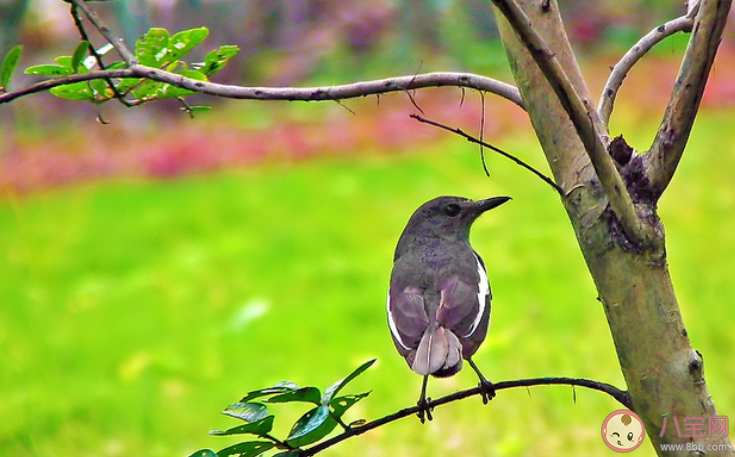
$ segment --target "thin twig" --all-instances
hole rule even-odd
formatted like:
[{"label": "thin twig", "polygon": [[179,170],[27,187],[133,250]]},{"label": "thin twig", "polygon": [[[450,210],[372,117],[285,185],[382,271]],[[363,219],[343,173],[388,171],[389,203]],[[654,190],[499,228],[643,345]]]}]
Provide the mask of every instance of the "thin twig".
[{"label": "thin twig", "polygon": [[[104,70],[106,69],[102,58],[95,48],[89,37],[78,13],[78,6],[74,3],[70,3],[70,13],[73,19],[75,25],[80,34],[82,40],[87,42],[90,54],[94,57],[100,70]],[[114,97],[124,105],[128,107],[132,106],[117,89],[117,88],[111,78],[105,78],[105,81],[113,93]]]},{"label": "thin twig", "polygon": [[[566,385],[584,387],[606,393],[627,408],[632,410],[633,406],[629,394],[612,385],[596,381],[586,379],[559,377],[561,378],[539,378],[492,383],[496,391],[512,388],[545,385]],[[409,416],[417,414],[419,410],[419,406],[413,406],[357,427],[350,428],[344,432],[312,447],[299,452],[299,457],[306,457],[311,456],[354,436],[360,435],[368,431]],[[429,400],[429,407],[434,408],[469,397],[481,394],[482,390],[480,386],[457,392],[435,400]]]},{"label": "thin twig", "polygon": [[427,119],[415,114],[411,114],[410,117],[422,123],[428,124],[461,136],[468,141],[482,146],[492,150],[497,153],[511,160],[517,164],[531,172],[538,177],[551,186],[560,196],[564,197],[564,192],[554,181],[520,159],[492,145],[470,135],[458,128],[452,128],[443,124]]},{"label": "thin twig", "polygon": [[523,103],[517,88],[509,84],[479,75],[464,73],[432,73],[366,81],[343,85],[298,88],[290,87],[250,87],[220,84],[196,80],[155,68],[135,64],[132,68],[91,72],[83,75],[71,75],[43,81],[21,89],[0,95],[0,104],[9,102],[23,96],[48,90],[54,87],[75,82],[108,78],[145,78],[170,84],[204,94],[235,99],[265,100],[314,101],[338,100],[424,88],[449,86],[469,88],[498,95],[523,108]]},{"label": "thin twig", "polygon": [[555,55],[549,48],[520,6],[513,0],[493,0],[493,2],[506,18],[520,40],[530,53],[554,91],[562,106],[569,116],[588,155],[607,197],[612,209],[620,221],[624,231],[631,242],[639,246],[648,244],[653,238],[652,230],[644,224],[638,216],[636,209],[621,177],[607,151],[604,141],[598,132],[603,132],[604,128],[595,110],[585,104]]},{"label": "thin twig", "polygon": [[624,80],[633,66],[657,44],[673,34],[680,32],[690,32],[693,24],[693,18],[688,16],[684,16],[668,22],[652,30],[638,41],[631,49],[627,51],[617,64],[613,68],[604,88],[598,106],[598,113],[601,120],[607,128],[612,113],[616,96]]},{"label": "thin twig", "polygon": [[114,35],[110,30],[97,15],[94,11],[89,8],[84,0],[66,0],[83,11],[85,15],[93,25],[116,50],[127,65],[131,67],[137,65],[137,60],[135,56],[124,43],[122,39]]},{"label": "thin twig", "polygon": [[650,180],[655,196],[659,197],[671,181],[683,153],[696,117],[705,87],[722,35],[726,23],[732,0],[703,0],[700,4],[691,36],[661,124],[648,154],[643,157],[650,172]]},{"label": "thin twig", "polygon": [[480,142],[480,155],[483,169],[487,177],[491,176],[490,175],[486,164],[484,152],[484,142],[485,120],[485,96],[483,92],[480,92],[481,104],[481,109],[480,132],[479,138]]}]

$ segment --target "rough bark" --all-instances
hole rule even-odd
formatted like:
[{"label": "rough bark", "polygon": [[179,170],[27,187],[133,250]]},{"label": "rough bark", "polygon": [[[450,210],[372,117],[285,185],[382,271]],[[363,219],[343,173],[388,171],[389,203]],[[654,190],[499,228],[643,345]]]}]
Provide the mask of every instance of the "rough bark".
[{"label": "rough bark", "polygon": [[[664,231],[656,212],[656,201],[660,193],[652,192],[643,156],[633,156],[628,163],[618,164],[639,217],[649,235],[645,243],[632,242],[622,229],[572,122],[531,54],[502,14],[497,13],[501,33],[521,96],[556,181],[564,191],[563,201],[603,306],[635,412],[644,420],[648,436],[657,453],[662,456],[660,444],[681,444],[694,443],[707,451],[709,445],[726,445],[728,450],[718,455],[735,455],[729,440],[717,434],[696,439],[678,436],[672,424],[673,418],[710,417],[718,415],[704,379],[702,356],[691,346],[681,315],[671,280],[666,257]],[[536,30],[542,37],[564,69],[580,97],[588,103],[589,94],[564,31],[555,1],[524,0],[519,2]],[[664,417],[670,424],[660,438]],[[682,451],[667,455],[689,455],[685,447]]]}]

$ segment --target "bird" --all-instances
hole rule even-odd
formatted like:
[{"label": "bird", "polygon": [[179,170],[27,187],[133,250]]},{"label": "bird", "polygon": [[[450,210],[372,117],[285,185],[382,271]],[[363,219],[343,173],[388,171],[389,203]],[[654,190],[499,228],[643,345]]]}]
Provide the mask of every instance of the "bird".
[{"label": "bird", "polygon": [[418,403],[418,416],[423,424],[425,416],[432,421],[430,400],[426,396],[428,377],[448,377],[460,372],[464,358],[480,378],[481,398],[485,404],[496,395],[493,386],[482,374],[471,358],[486,338],[490,321],[491,293],[484,262],[469,242],[470,230],[473,223],[480,215],[509,201],[510,197],[503,196],[474,201],[466,198],[451,196],[443,196],[431,200],[419,207],[410,218],[398,241],[394,256],[387,301],[388,324],[395,347],[413,372],[423,376],[422,390]]}]

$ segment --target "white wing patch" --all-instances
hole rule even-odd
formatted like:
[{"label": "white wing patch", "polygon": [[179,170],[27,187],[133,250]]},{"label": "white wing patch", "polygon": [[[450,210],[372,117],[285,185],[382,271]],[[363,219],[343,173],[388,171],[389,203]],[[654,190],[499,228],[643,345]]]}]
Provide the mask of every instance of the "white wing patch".
[{"label": "white wing patch", "polygon": [[401,338],[392,315],[390,305],[390,290],[387,295],[387,306],[386,304],[388,320],[390,330],[396,341],[398,341],[401,346],[407,350],[411,350],[410,349]]},{"label": "white wing patch", "polygon": [[476,260],[478,272],[480,278],[478,286],[478,297],[479,309],[476,317],[468,332],[463,338],[467,338],[471,336],[477,328],[481,320],[485,310],[489,293],[489,285],[486,272],[480,260],[475,253],[473,254]]}]

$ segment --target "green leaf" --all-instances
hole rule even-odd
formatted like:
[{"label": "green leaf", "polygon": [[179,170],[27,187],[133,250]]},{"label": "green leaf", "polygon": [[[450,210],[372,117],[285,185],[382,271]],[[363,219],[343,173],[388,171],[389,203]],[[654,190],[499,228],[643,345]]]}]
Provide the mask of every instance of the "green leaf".
[{"label": "green leaf", "polygon": [[110,70],[122,69],[127,67],[126,63],[122,61],[116,61],[111,64],[106,66],[107,69]]},{"label": "green leaf", "polygon": [[211,111],[212,107],[211,106],[197,105],[193,105],[188,108],[188,111],[193,114],[194,113]]},{"label": "green leaf", "polygon": [[321,405],[309,411],[300,418],[294,425],[286,441],[287,444],[293,447],[299,447],[316,442],[328,435],[337,426],[337,422],[330,414],[330,410],[327,406]]},{"label": "green leaf", "polygon": [[58,97],[71,100],[83,100],[90,101],[95,100],[94,94],[87,82],[78,82],[55,87],[50,89],[50,93]]},{"label": "green leaf", "polygon": [[215,430],[208,433],[211,435],[220,436],[224,436],[240,434],[253,434],[262,437],[267,434],[272,430],[274,419],[274,415],[270,415],[260,420],[231,428],[225,431]]},{"label": "green leaf", "polygon": [[73,73],[74,70],[72,66],[72,57],[70,56],[59,56],[54,59],[56,62]]},{"label": "green leaf", "polygon": [[322,403],[325,405],[329,405],[336,394],[346,385],[370,367],[376,360],[375,358],[364,363],[345,378],[337,382],[328,388],[324,393],[322,399]]},{"label": "green leaf", "polygon": [[25,74],[31,75],[48,76],[64,76],[71,75],[72,71],[65,67],[57,65],[47,64],[40,65],[32,66],[25,70]]},{"label": "green leaf", "polygon": [[285,393],[276,395],[264,401],[270,403],[302,402],[314,403],[312,404],[321,405],[321,393],[318,388],[309,386],[310,387],[305,387]]},{"label": "green leaf", "polygon": [[75,50],[71,59],[71,68],[74,73],[79,72],[79,68],[82,64],[84,60],[87,55],[89,47],[89,42],[85,41],[81,41]]},{"label": "green leaf", "polygon": [[204,449],[197,451],[189,456],[190,457],[217,457],[217,455],[213,450],[209,449]]},{"label": "green leaf", "polygon": [[263,441],[253,441],[251,442],[247,442],[239,443],[221,450],[217,452],[217,457],[225,457],[233,455],[236,455],[240,457],[253,457],[261,454],[275,447],[275,443]]},{"label": "green leaf", "polygon": [[275,394],[279,394],[296,390],[300,389],[296,384],[290,381],[283,381],[273,386],[249,392],[247,395],[240,400],[240,403],[245,403],[251,400],[258,398]]},{"label": "green leaf", "polygon": [[169,41],[169,33],[166,29],[160,28],[151,28],[147,33],[137,40],[136,45],[136,56],[140,64],[153,67],[160,68],[165,64],[173,60],[168,58],[169,51],[168,47]]},{"label": "green leaf", "polygon": [[350,408],[359,401],[364,398],[368,396],[371,392],[366,392],[364,393],[351,395],[347,395],[336,398],[333,399],[330,403],[333,413],[335,417],[339,418]]},{"label": "green leaf", "polygon": [[112,91],[109,87],[106,81],[101,79],[90,80],[90,84],[96,95],[99,96],[95,98],[107,99],[111,99],[114,95]]},{"label": "green leaf", "polygon": [[[184,97],[196,93],[195,91],[168,84],[164,84],[157,92],[158,98],[169,98]],[[182,76],[200,81],[207,81],[206,76],[200,72],[195,70],[181,70],[178,74]]]},{"label": "green leaf", "polygon": [[268,410],[266,405],[256,402],[247,402],[243,403],[241,402],[228,406],[222,413],[231,417],[237,418],[249,423],[257,422],[268,416]]},{"label": "green leaf", "polygon": [[219,71],[239,52],[239,48],[235,45],[223,45],[218,49],[209,52],[205,58],[204,64],[200,70],[203,74],[209,76]]},{"label": "green leaf", "polygon": [[23,48],[20,44],[12,48],[4,57],[0,66],[0,91],[6,91],[13,74],[16,69],[22,54]]},{"label": "green leaf", "polygon": [[170,38],[168,47],[169,51],[169,62],[172,62],[181,58],[185,55],[201,42],[208,36],[209,30],[205,27],[202,27],[193,29],[182,31],[175,34]]},{"label": "green leaf", "polygon": [[271,457],[298,457],[302,454],[300,450],[289,450],[272,455]]},{"label": "green leaf", "polygon": [[132,91],[133,95],[140,100],[146,100],[156,98],[157,94],[162,88],[166,84],[148,79],[145,79],[138,84]]}]

